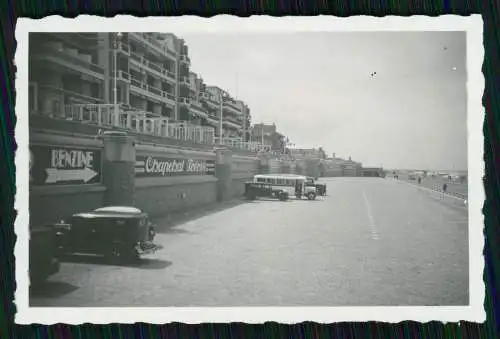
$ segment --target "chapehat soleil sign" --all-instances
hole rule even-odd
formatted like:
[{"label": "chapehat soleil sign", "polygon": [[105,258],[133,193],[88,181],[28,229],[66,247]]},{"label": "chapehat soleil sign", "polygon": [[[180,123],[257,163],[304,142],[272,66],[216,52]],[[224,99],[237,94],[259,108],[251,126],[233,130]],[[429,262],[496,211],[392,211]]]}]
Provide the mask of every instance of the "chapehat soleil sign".
[{"label": "chapehat soleil sign", "polygon": [[159,177],[185,175],[211,175],[215,174],[215,163],[213,160],[191,159],[178,159],[147,156],[136,156],[135,171],[136,177]]}]

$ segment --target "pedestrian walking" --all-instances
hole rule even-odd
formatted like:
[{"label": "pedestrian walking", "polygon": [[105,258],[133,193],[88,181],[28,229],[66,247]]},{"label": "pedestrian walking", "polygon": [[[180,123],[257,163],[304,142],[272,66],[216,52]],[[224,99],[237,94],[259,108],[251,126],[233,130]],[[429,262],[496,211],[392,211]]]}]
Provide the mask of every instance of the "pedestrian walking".
[{"label": "pedestrian walking", "polygon": [[418,177],[418,184],[421,184],[421,179],[422,181],[421,177]]},{"label": "pedestrian walking", "polygon": [[445,182],[442,187],[443,194],[444,193],[446,193],[447,189],[447,185]]}]

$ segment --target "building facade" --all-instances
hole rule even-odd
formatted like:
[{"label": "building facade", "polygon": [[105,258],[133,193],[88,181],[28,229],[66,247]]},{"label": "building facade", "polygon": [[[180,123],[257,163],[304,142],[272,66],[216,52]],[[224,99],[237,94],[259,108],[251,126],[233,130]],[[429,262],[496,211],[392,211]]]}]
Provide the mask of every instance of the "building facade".
[{"label": "building facade", "polygon": [[362,170],[362,164],[354,161],[353,161],[350,156],[348,160],[344,162],[343,167],[343,176],[354,177],[356,177],[361,176]]},{"label": "building facade", "polygon": [[203,93],[202,97],[206,108],[212,112],[216,118],[217,123],[216,124],[217,135],[230,139],[237,139],[242,141],[246,141],[251,121],[250,109],[243,101],[235,99],[226,91],[216,86],[203,86]]},{"label": "building facade", "polygon": [[298,159],[323,159],[324,157],[324,153],[322,149],[320,148],[312,148],[308,149],[302,148],[290,148],[288,152],[293,158]]},{"label": "building facade", "polygon": [[213,130],[220,134],[219,127],[222,121],[222,135],[243,140],[248,139],[248,132],[251,121],[250,109],[243,101],[235,99],[218,87],[205,85],[201,77],[190,71],[191,61],[188,54],[188,47],[183,40],[169,33],[31,33],[30,38],[29,93],[30,113],[65,118],[75,112],[82,112],[82,106],[87,110],[94,110],[99,105],[99,113],[106,104],[128,112],[136,112],[138,116],[150,118],[162,118],[170,124],[197,126],[206,130]]},{"label": "building facade", "polygon": [[267,124],[262,123],[258,124],[254,124],[252,128],[251,135],[251,141],[269,145],[272,151],[277,151],[284,152],[286,145],[287,140],[285,136],[277,131],[277,128],[275,124]]}]

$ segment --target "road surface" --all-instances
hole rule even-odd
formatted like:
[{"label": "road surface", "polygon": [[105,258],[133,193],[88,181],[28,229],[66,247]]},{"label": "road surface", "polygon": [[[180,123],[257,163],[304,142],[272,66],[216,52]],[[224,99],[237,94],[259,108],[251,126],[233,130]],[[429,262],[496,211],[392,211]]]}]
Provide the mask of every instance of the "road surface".
[{"label": "road surface", "polygon": [[458,203],[431,191],[419,189],[403,181],[375,178],[326,178],[329,196],[314,201],[292,200],[285,202],[262,200],[232,204],[229,208],[178,223],[176,227],[159,226],[165,230],[157,235],[157,242],[165,246],[163,250],[144,259],[141,265],[125,266],[106,265],[101,260],[86,258],[63,263],[61,271],[46,284],[33,289],[30,299],[31,306],[92,307],[107,306],[348,306],[441,305],[468,305],[468,233],[467,210]]}]

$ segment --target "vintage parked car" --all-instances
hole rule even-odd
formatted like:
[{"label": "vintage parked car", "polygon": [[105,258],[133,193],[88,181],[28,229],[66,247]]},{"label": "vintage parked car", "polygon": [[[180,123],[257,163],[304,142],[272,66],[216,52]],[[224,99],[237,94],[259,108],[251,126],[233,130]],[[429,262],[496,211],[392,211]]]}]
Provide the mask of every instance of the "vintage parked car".
[{"label": "vintage parked car", "polygon": [[279,199],[281,201],[285,201],[289,199],[289,194],[286,190],[279,188],[273,188],[273,185],[269,184],[258,183],[252,182],[245,182],[245,191],[244,195],[250,200],[254,200],[260,197],[264,197],[275,198]]},{"label": "vintage parked car", "polygon": [[39,227],[35,227],[30,230],[29,251],[29,273],[31,282],[38,283],[44,281],[52,275],[60,271],[60,263],[56,256],[55,234],[53,228],[46,226],[41,226]]},{"label": "vintage parked car", "polygon": [[73,215],[68,219],[55,224],[58,251],[59,255],[70,254],[90,254],[107,256],[113,259],[126,260],[138,259],[143,254],[154,253],[162,247],[153,243],[156,232],[155,226],[150,221],[147,214],[134,207],[122,206],[108,206],[86,213],[78,213]]}]

